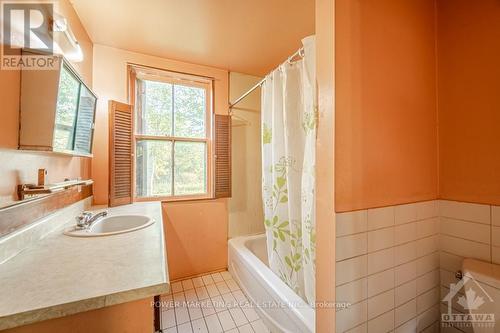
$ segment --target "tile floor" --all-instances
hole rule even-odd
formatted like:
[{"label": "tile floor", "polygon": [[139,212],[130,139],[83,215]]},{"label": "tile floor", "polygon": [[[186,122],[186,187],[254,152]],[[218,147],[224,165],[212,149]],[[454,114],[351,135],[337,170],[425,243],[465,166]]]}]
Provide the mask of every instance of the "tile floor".
[{"label": "tile floor", "polygon": [[172,283],[170,294],[161,296],[162,305],[161,318],[163,333],[187,333],[196,332],[217,333],[221,332],[240,333],[266,333],[270,332],[250,303],[247,298],[228,271],[211,274]]}]

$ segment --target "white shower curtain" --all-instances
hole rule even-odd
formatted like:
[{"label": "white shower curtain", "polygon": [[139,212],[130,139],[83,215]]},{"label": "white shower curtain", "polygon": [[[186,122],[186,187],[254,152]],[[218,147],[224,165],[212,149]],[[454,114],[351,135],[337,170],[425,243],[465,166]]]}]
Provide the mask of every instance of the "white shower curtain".
[{"label": "white shower curtain", "polygon": [[315,296],[315,149],[317,110],[315,83],[315,48],[314,35],[303,39],[304,57],[292,63],[286,62],[266,77],[262,87],[262,151],[263,195],[269,266],[278,276],[300,296],[310,304],[314,304]]}]

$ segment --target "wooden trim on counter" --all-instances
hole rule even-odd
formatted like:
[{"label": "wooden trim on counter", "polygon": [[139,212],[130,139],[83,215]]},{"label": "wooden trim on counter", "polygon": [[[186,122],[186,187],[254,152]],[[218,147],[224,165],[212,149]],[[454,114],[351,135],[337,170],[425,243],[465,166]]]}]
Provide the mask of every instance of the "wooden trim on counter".
[{"label": "wooden trim on counter", "polygon": [[20,201],[18,205],[11,206],[4,209],[0,209],[0,237],[1,237],[48,215],[56,211],[93,195],[92,185],[82,186],[80,191],[75,187],[65,190],[44,196],[38,199],[30,200],[24,203]]}]

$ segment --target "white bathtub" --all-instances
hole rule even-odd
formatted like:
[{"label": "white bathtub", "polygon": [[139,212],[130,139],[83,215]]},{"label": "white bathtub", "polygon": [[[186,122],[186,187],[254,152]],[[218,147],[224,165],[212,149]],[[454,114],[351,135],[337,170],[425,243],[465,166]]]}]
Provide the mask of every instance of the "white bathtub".
[{"label": "white bathtub", "polygon": [[[257,305],[256,309],[263,320],[273,333],[289,332],[294,333],[311,333],[315,331],[315,314],[313,309],[278,277],[271,270],[268,265],[265,234],[260,235],[239,237],[229,240],[228,252],[229,264],[229,271],[252,302]],[[265,306],[268,304],[279,304],[287,306]]]}]

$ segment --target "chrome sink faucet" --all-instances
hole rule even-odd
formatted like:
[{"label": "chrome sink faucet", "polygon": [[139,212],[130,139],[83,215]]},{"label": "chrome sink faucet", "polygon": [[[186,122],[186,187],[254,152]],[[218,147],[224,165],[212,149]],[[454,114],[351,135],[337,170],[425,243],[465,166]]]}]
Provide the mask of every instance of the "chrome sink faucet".
[{"label": "chrome sink faucet", "polygon": [[80,215],[76,217],[76,229],[80,230],[89,229],[90,229],[93,224],[99,219],[105,216],[107,216],[108,212],[107,211],[103,211],[94,215],[90,212],[85,211],[80,214]]}]

